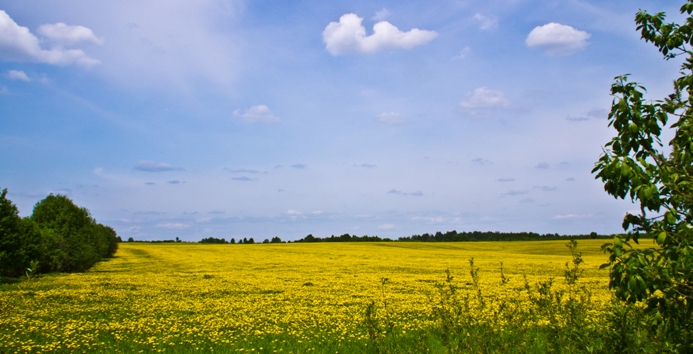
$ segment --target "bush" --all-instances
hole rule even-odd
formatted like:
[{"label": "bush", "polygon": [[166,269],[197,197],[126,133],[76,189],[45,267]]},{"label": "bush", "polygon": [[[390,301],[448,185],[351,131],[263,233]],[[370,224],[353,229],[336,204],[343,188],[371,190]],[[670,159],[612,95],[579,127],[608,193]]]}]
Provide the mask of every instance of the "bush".
[{"label": "bush", "polygon": [[119,237],[112,228],[96,223],[87,209],[78,207],[68,197],[50,195],[36,204],[31,217],[20,219],[16,206],[6,198],[7,191],[5,188],[0,194],[0,270],[0,274],[15,277],[24,274],[28,268],[32,268],[32,275],[37,271],[46,272],[59,271],[74,272],[85,271],[101,259],[113,256],[117,250]]}]

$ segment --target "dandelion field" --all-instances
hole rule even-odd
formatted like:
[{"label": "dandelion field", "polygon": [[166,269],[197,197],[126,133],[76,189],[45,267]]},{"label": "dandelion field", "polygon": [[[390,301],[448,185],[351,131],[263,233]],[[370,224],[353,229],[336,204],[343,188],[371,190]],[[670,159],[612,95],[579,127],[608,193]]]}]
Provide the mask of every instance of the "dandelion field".
[{"label": "dandelion field", "polygon": [[[48,275],[20,282],[0,285],[0,352],[296,352],[327,352],[400,351],[443,352],[452,347],[463,348],[463,339],[449,339],[451,328],[459,335],[468,329],[460,324],[474,324],[499,335],[518,319],[527,331],[568,324],[565,312],[547,312],[543,307],[578,303],[584,315],[580,327],[598,326],[604,319],[601,309],[610,304],[611,296],[607,288],[608,271],[597,269],[607,259],[599,250],[604,240],[581,240],[578,245],[584,261],[580,266],[584,271],[573,286],[564,281],[566,263],[572,260],[565,241],[446,243],[371,243],[212,245],[181,243],[122,243],[115,257],[100,263],[86,273]],[[519,352],[527,352],[538,343],[528,343],[524,332],[513,347]]]}]

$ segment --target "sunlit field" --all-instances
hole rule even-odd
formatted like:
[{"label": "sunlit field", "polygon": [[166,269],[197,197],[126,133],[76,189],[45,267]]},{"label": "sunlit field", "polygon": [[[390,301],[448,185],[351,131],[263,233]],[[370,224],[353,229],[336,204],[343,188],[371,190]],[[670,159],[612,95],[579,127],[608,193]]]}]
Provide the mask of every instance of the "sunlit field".
[{"label": "sunlit field", "polygon": [[[584,272],[575,285],[569,286],[564,278],[566,263],[573,260],[565,241],[461,243],[369,243],[214,245],[182,243],[121,243],[115,258],[102,262],[86,273],[51,275],[0,286],[0,352],[94,351],[115,352],[187,352],[198,351],[233,352],[358,352],[394,335],[415,347],[433,348],[424,334],[431,328],[441,327],[440,309],[453,303],[443,298],[453,296],[466,306],[469,318],[479,322],[489,321],[501,331],[504,322],[520,315],[540,326],[554,325],[556,320],[528,314],[541,312],[531,294],[538,284],[553,279],[552,289],[566,301],[578,287],[589,297],[590,322],[601,322],[600,307],[609,303],[608,271],[597,269],[606,259],[599,249],[605,240],[585,240],[579,242]],[[476,286],[470,272],[470,261],[473,256],[479,277]],[[446,269],[455,278],[446,282]]]}]

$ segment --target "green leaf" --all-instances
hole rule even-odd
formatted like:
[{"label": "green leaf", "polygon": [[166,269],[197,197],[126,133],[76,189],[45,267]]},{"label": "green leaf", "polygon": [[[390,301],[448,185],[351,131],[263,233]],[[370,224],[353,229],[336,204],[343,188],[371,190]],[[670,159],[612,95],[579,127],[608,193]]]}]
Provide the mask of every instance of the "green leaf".
[{"label": "green leaf", "polygon": [[656,239],[658,244],[660,244],[661,245],[665,240],[667,236],[667,233],[663,231],[658,235]]}]

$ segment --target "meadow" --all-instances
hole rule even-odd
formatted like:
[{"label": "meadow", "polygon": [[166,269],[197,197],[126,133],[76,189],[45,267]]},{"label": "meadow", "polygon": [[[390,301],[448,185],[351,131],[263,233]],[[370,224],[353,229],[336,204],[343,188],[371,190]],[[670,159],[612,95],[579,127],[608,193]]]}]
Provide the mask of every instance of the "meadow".
[{"label": "meadow", "polygon": [[573,260],[565,241],[434,243],[407,242],[304,244],[207,245],[187,243],[121,243],[117,254],[84,273],[52,274],[0,286],[0,352],[264,352],[448,352],[470,350],[494,351],[500,347],[483,349],[490,334],[504,342],[509,352],[543,351],[550,341],[564,338],[560,328],[574,326],[581,336],[589,335],[607,320],[603,309],[611,304],[607,270],[597,269],[607,258],[599,249],[605,240],[580,240],[582,274],[573,285],[565,277],[568,262]]}]

